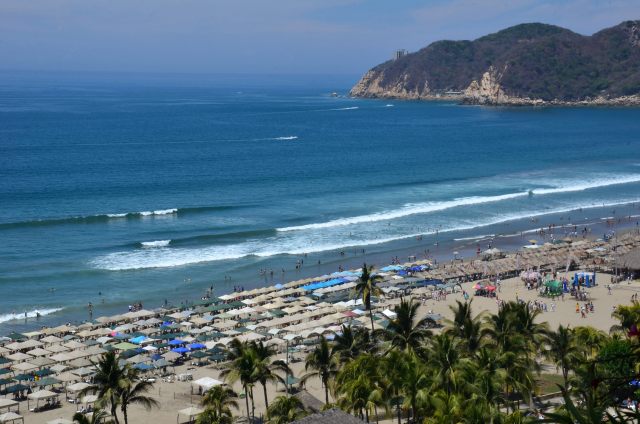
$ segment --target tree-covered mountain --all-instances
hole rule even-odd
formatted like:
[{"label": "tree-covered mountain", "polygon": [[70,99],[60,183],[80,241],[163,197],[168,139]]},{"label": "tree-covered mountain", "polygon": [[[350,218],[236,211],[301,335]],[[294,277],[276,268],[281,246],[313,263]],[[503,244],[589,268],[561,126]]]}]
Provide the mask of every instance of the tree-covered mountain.
[{"label": "tree-covered mountain", "polygon": [[457,92],[470,103],[513,103],[533,101],[553,101],[574,102],[589,99],[609,100],[640,95],[640,21],[626,21],[614,27],[603,30],[591,36],[584,36],[556,26],[536,23],[518,25],[471,41],[438,41],[418,51],[381,64],[368,71],[350,92],[352,96],[418,99],[428,99]]}]

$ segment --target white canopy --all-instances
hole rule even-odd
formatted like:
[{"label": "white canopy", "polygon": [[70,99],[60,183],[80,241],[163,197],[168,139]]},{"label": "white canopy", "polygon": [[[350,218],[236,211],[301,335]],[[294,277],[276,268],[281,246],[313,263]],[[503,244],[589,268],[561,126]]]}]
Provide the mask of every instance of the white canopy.
[{"label": "white canopy", "polygon": [[391,319],[395,319],[397,315],[397,314],[389,309],[385,309],[382,313],[384,315],[388,318]]},{"label": "white canopy", "polygon": [[5,412],[7,413],[0,414],[0,423],[9,423],[13,422],[17,420],[22,420],[24,423],[24,418],[20,415],[17,414],[13,412]]},{"label": "white canopy", "polygon": [[222,385],[224,383],[220,381],[210,377],[206,377],[206,376],[192,382],[192,385],[195,385],[201,388],[203,392],[205,392],[216,386]]},{"label": "white canopy", "polygon": [[47,390],[41,390],[32,393],[28,395],[29,400],[30,399],[35,399],[33,400],[44,399],[53,398],[58,396],[58,394]]},{"label": "white canopy", "polygon": [[90,387],[90,385],[84,382],[80,382],[73,384],[69,385],[66,387],[67,391],[78,392],[88,387]]},{"label": "white canopy", "polygon": [[190,419],[199,415],[203,413],[203,409],[202,409],[192,406],[189,407],[178,411],[178,415],[182,415],[188,417]]}]

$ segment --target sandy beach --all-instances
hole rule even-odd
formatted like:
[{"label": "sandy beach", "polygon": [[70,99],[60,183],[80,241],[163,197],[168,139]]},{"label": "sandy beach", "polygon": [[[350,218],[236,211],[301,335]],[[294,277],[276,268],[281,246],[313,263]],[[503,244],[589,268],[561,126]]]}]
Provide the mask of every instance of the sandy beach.
[{"label": "sandy beach", "polygon": [[[340,324],[368,325],[368,316],[353,298],[354,272],[345,272],[339,276],[327,276],[221,296],[221,303],[214,304],[212,300],[190,310],[152,311],[143,310],[117,316],[96,318],[96,322],[78,327],[62,326],[26,334],[17,341],[6,341],[0,349],[5,387],[13,386],[12,377],[46,368],[60,370],[50,375],[62,382],[41,388],[60,391],[61,407],[43,412],[28,411],[35,405],[34,399],[19,401],[19,413],[14,405],[8,409],[23,415],[25,423],[41,424],[60,418],[69,419],[81,405],[66,400],[64,387],[90,378],[90,361],[95,361],[108,346],[120,352],[138,348],[140,354],[126,355],[130,363],[154,364],[151,354],[172,358],[181,356],[170,351],[169,338],[178,338],[189,347],[200,340],[207,350],[225,347],[234,336],[244,340],[260,340],[279,349],[278,359],[287,360],[287,346],[297,346],[288,358],[295,377],[304,375],[304,357],[318,337],[337,331]],[[543,302],[540,318],[554,328],[560,324],[573,326],[588,325],[607,332],[615,322],[610,313],[616,305],[630,303],[632,295],[640,291],[640,280],[624,280],[610,286],[611,274],[622,256],[640,246],[640,237],[634,233],[628,233],[608,242],[580,240],[560,245],[547,245],[504,255],[498,259],[483,261],[477,258],[449,262],[430,267],[424,262],[395,266],[396,271],[383,272],[387,294],[375,306],[378,328],[385,319],[383,311],[399,303],[401,295],[410,296],[421,302],[420,314],[439,314],[446,318],[451,317],[450,306],[464,300],[463,293],[468,293],[473,301],[473,313],[498,312],[498,302],[518,299],[528,302]],[[135,404],[129,408],[129,422],[136,423],[151,418],[159,424],[176,422],[179,410],[199,405],[201,397],[193,382],[206,376],[221,381],[220,364],[197,366],[191,357],[182,365],[148,371],[147,376],[156,380],[151,394],[161,405],[148,412]],[[576,311],[576,299],[567,294],[563,297],[541,297],[537,289],[528,290],[517,272],[507,279],[509,264],[525,269],[556,270],[558,280],[566,276],[569,280],[578,271],[596,272],[596,286],[587,289],[588,298],[595,308],[584,317]],[[479,280],[460,282],[456,279],[477,273],[493,278],[499,274],[503,276],[496,290],[497,298],[474,296],[474,284],[490,281],[478,274]],[[305,389],[323,404],[324,391],[319,380],[311,378]],[[253,388],[257,417],[265,412],[262,386]],[[270,400],[286,392],[283,386],[269,384],[267,390]],[[428,280],[441,279],[439,286],[413,287],[414,280]],[[579,269],[565,272],[564,264],[574,259]],[[399,270],[421,265],[424,270],[409,274]],[[244,400],[240,399],[237,416],[245,415]],[[143,341],[137,346],[126,341],[137,335]],[[237,382],[232,388],[239,394],[243,390]],[[174,375],[170,380],[162,379],[161,375]],[[179,422],[188,422],[188,417],[180,416]],[[337,295],[342,295],[342,301],[335,301]],[[141,346],[153,346],[142,351]],[[187,357],[199,349],[193,348]]]}]

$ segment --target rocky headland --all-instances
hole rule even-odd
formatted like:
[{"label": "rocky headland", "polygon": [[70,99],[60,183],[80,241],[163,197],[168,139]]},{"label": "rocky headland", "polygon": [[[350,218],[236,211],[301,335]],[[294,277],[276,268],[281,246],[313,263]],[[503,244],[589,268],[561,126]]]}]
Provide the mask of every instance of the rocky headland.
[{"label": "rocky headland", "polygon": [[640,106],[640,21],[626,21],[614,27],[600,31],[590,36],[584,36],[560,27],[543,24],[521,24],[472,41],[438,41],[420,50],[383,63],[369,70],[352,89],[350,94],[355,97],[419,100],[455,100],[465,104],[526,106],[565,105]]}]

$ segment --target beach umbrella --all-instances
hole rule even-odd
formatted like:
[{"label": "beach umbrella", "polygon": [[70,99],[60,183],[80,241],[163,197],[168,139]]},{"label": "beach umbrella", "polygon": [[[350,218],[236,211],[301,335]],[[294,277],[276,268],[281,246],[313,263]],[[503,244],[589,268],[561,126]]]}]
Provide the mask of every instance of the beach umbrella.
[{"label": "beach umbrella", "polygon": [[7,393],[14,393],[25,390],[29,389],[29,386],[28,386],[21,384],[16,384],[5,389]]},{"label": "beach umbrella", "polygon": [[23,374],[19,374],[15,376],[14,375],[13,380],[18,381],[26,381],[30,380],[34,378],[33,375]]},{"label": "beach umbrella", "polygon": [[193,343],[189,345],[186,346],[190,349],[193,350],[199,349],[203,349],[207,347],[203,344],[199,343]]},{"label": "beach umbrella", "polygon": [[153,366],[156,368],[163,368],[168,366],[168,362],[163,358],[162,358],[153,362]]},{"label": "beach umbrella", "polygon": [[35,375],[42,377],[50,375],[54,373],[54,372],[47,368],[44,369],[40,370],[39,370],[35,372]]},{"label": "beach umbrella", "polygon": [[181,340],[177,339],[173,339],[168,342],[168,344],[172,346],[176,346],[180,345],[185,344],[185,342]]},{"label": "beach umbrella", "polygon": [[134,337],[129,339],[129,342],[136,344],[139,344],[143,342],[147,338],[144,336],[137,336],[139,337]]},{"label": "beach umbrella", "polygon": [[52,377],[46,377],[36,381],[36,386],[42,387],[45,386],[57,384],[61,383],[61,381],[56,378]]},{"label": "beach umbrella", "polygon": [[174,352],[182,354],[190,351],[189,350],[189,349],[185,347],[179,347],[177,348],[171,349],[172,352]]},{"label": "beach umbrella", "polygon": [[146,371],[153,369],[154,368],[150,365],[143,363],[137,363],[139,364],[135,364],[133,367],[139,370]]},{"label": "beach umbrella", "polygon": [[208,356],[205,352],[201,351],[197,351],[189,355],[193,358],[200,359],[205,357]]}]

